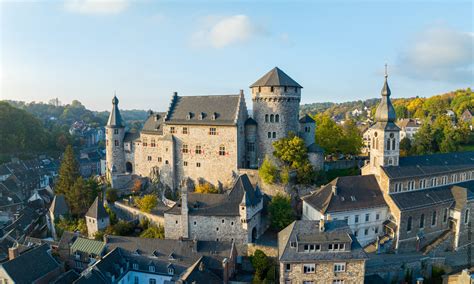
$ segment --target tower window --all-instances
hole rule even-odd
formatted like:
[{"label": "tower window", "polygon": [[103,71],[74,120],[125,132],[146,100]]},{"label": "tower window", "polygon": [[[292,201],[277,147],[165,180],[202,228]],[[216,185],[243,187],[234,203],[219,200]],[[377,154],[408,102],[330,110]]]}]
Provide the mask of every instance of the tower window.
[{"label": "tower window", "polygon": [[144,137],[142,142],[144,143],[142,143],[145,148],[148,144],[147,141],[147,140],[148,139]]},{"label": "tower window", "polygon": [[431,226],[435,226],[437,221],[437,212],[435,211],[433,211]]},{"label": "tower window", "polygon": [[406,231],[409,232],[411,231],[412,227],[412,218],[410,215],[407,220],[407,227]]},{"label": "tower window", "polygon": [[184,161],[183,164],[183,166],[188,166],[188,162],[186,161]]},{"label": "tower window", "polygon": [[152,161],[152,157],[150,156],[148,156],[147,159],[148,161]]},{"label": "tower window", "polygon": [[267,135],[268,138],[271,138],[271,134],[272,136],[271,132],[268,132]]},{"label": "tower window", "polygon": [[201,154],[202,153],[202,149],[200,145],[197,145],[195,149],[195,153],[197,154]]},{"label": "tower window", "polygon": [[276,114],[275,117],[275,122],[278,123],[279,123],[279,114]]},{"label": "tower window", "polygon": [[272,85],[270,88],[270,92],[274,92],[274,87]]},{"label": "tower window", "polygon": [[274,116],[272,113],[270,116],[270,122],[273,123],[274,121]]},{"label": "tower window", "polygon": [[115,140],[115,146],[119,146],[119,141],[117,140]]},{"label": "tower window", "polygon": [[464,222],[466,225],[469,221],[469,209],[466,209],[464,218]]},{"label": "tower window", "polygon": [[196,165],[196,167],[201,167],[201,163],[199,162],[197,162]]},{"label": "tower window", "polygon": [[118,129],[114,129],[114,134],[119,134],[119,133]]},{"label": "tower window", "polygon": [[158,157],[157,160],[160,164],[162,161],[162,157]]},{"label": "tower window", "polygon": [[258,90],[258,92],[261,92],[261,87],[259,85]]},{"label": "tower window", "polygon": [[268,123],[269,121],[269,116],[267,113],[265,116],[265,122]]},{"label": "tower window", "polygon": [[187,144],[183,144],[182,148],[182,152],[184,153],[188,153],[189,149],[188,151],[188,145]]},{"label": "tower window", "polygon": [[273,138],[276,138],[276,132],[273,132]]}]

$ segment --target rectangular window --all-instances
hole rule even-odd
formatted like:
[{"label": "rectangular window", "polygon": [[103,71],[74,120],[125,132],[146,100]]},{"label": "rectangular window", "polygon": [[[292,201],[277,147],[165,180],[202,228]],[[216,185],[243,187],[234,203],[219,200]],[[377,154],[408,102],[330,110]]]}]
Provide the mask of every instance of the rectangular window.
[{"label": "rectangular window", "polygon": [[201,167],[201,163],[199,162],[197,162],[196,165],[196,167]]},{"label": "rectangular window", "polygon": [[182,134],[188,134],[188,127],[183,127],[182,132]]},{"label": "rectangular window", "polygon": [[255,152],[255,144],[251,142],[248,142],[247,144],[247,148],[248,152]]},{"label": "rectangular window", "polygon": [[344,219],[345,220],[348,225],[349,223],[349,216],[345,216]]},{"label": "rectangular window", "polygon": [[151,139],[151,147],[155,147],[156,145],[155,139]]},{"label": "rectangular window", "polygon": [[276,138],[276,132],[273,132],[272,136],[274,137],[272,138]]},{"label": "rectangular window", "polygon": [[364,229],[364,235],[368,235],[368,229],[366,229],[368,228]]},{"label": "rectangular window", "polygon": [[139,284],[139,278],[140,277],[136,276],[134,278],[134,284]]},{"label": "rectangular window", "polygon": [[152,161],[152,157],[150,156],[148,156],[147,159],[148,161]]},{"label": "rectangular window", "polygon": [[117,140],[115,140],[115,146],[119,146],[119,141]]},{"label": "rectangular window", "polygon": [[271,132],[267,132],[267,137],[270,138],[271,138]]},{"label": "rectangular window", "polygon": [[303,271],[305,274],[310,273],[314,273],[315,271],[315,264],[304,264],[303,267]]},{"label": "rectangular window", "polygon": [[162,161],[162,157],[158,157],[157,160],[160,164]]},{"label": "rectangular window", "polygon": [[380,218],[380,213],[376,213],[376,220],[379,220]]},{"label": "rectangular window", "polygon": [[221,156],[225,156],[226,152],[225,150],[225,146],[221,145],[219,148],[219,155]]},{"label": "rectangular window", "polygon": [[285,271],[291,271],[291,264],[289,263],[288,262],[285,266]]},{"label": "rectangular window", "polygon": [[176,132],[176,131],[175,127],[170,127],[170,132],[171,134],[175,134]]},{"label": "rectangular window", "polygon": [[202,149],[200,145],[197,145],[195,149],[195,153],[198,154],[202,154]]},{"label": "rectangular window", "polygon": [[443,219],[443,223],[446,223],[447,222],[448,214],[448,208],[445,208],[444,210]]},{"label": "rectangular window", "polygon": [[142,143],[145,148],[148,144],[147,141],[147,138],[143,138],[142,142],[144,143]]},{"label": "rectangular window", "polygon": [[188,162],[186,161],[184,161],[183,164],[183,166],[188,166]]},{"label": "rectangular window", "polygon": [[370,214],[368,212],[365,216],[365,221],[368,222],[369,222],[370,218]]},{"label": "rectangular window", "polygon": [[183,144],[182,148],[182,152],[184,153],[188,153],[189,152],[188,145],[187,144]]},{"label": "rectangular window", "polygon": [[114,129],[114,134],[119,134],[119,133],[118,129]]},{"label": "rectangular window", "polygon": [[434,187],[437,185],[437,178],[432,178],[431,181],[431,186]]},{"label": "rectangular window", "polygon": [[380,228],[376,227],[374,229],[375,234],[378,234],[379,229]]},{"label": "rectangular window", "polygon": [[217,129],[215,128],[210,128],[209,131],[209,135],[217,135]]},{"label": "rectangular window", "polygon": [[359,215],[355,215],[355,219],[354,223],[358,223],[359,221]]},{"label": "rectangular window", "polygon": [[339,279],[335,279],[334,281],[333,279],[333,284],[344,284],[344,280]]},{"label": "rectangular window", "polygon": [[344,272],[345,270],[345,263],[335,263],[334,266],[334,272]]},{"label": "rectangular window", "polygon": [[149,279],[149,284],[156,284],[156,279]]}]

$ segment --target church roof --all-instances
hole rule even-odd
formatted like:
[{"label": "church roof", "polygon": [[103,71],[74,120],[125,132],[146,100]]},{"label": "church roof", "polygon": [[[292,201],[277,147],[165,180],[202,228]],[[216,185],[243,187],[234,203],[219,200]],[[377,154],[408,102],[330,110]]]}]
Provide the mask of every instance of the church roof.
[{"label": "church roof", "polygon": [[245,122],[245,125],[257,125],[257,123],[253,118],[249,117]]},{"label": "church roof", "polygon": [[237,123],[238,112],[240,108],[241,99],[241,95],[225,95],[203,96],[182,96],[174,95],[170,107],[165,119],[165,124],[174,124],[209,125],[227,125],[231,126]]},{"label": "church roof", "polygon": [[[309,195],[303,197],[303,200],[312,207],[324,214],[329,213],[346,211],[387,206],[377,181],[374,175],[364,175],[360,176],[351,176],[339,177],[335,179],[328,184],[315,191]],[[334,185],[336,188],[337,194],[332,193]]]},{"label": "church roof", "polygon": [[253,88],[251,87],[268,86],[280,86],[297,87],[302,88],[302,86],[300,85],[280,69],[277,67],[275,67],[254,83],[249,87]]},{"label": "church roof", "polygon": [[388,177],[393,179],[402,178],[419,177],[424,176],[437,175],[445,173],[447,174],[454,171],[474,169],[474,151],[470,152],[464,152],[442,153],[417,156],[399,157],[399,166],[392,166],[382,167],[383,171],[387,174]]},{"label": "church roof", "polygon": [[400,129],[395,125],[396,117],[396,113],[390,99],[391,92],[387,80],[388,75],[385,75],[385,79],[383,87],[381,93],[382,97],[381,101],[377,107],[375,115],[375,119],[376,123],[374,126],[379,129],[396,130]]},{"label": "church roof", "polygon": [[114,127],[124,127],[124,125],[118,106],[119,101],[117,97],[115,95],[112,101],[113,107],[108,119],[107,126]]},{"label": "church roof", "polygon": [[85,216],[97,219],[106,218],[108,217],[108,215],[102,203],[99,199],[99,197],[96,197],[96,198],[91,206],[87,212]]}]

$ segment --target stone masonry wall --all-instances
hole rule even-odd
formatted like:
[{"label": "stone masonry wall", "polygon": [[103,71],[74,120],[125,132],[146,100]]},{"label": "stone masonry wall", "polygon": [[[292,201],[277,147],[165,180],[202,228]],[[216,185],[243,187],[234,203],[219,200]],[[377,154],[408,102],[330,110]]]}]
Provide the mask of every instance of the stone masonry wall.
[{"label": "stone masonry wall", "polygon": [[[112,170],[112,167],[115,166],[116,172],[119,173],[125,173],[125,156],[123,144],[123,140],[125,133],[125,128],[115,128],[106,126],[106,164],[107,169]],[[117,130],[118,134],[115,134],[115,130]],[[117,141],[118,145],[116,147],[115,143]]]},{"label": "stone masonry wall", "polygon": [[[314,281],[314,283],[333,283],[334,280],[344,280],[344,283],[360,284],[364,283],[365,265],[365,261],[361,260],[353,260],[349,261],[342,261],[314,262],[309,261],[302,263],[304,262],[291,263],[291,267],[290,271],[286,271],[286,263],[280,262],[280,283],[285,283],[285,280],[291,280],[291,283],[303,283],[303,281]],[[304,273],[303,266],[310,263],[316,263],[315,273]],[[334,272],[334,263],[346,263],[346,268],[345,272]]]}]

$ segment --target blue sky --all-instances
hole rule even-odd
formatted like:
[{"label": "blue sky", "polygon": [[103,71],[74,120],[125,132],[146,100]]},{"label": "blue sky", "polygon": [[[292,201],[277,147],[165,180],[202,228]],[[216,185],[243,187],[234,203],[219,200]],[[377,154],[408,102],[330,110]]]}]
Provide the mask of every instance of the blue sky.
[{"label": "blue sky", "polygon": [[337,102],[378,97],[382,86],[384,64],[388,62],[392,97],[427,96],[473,86],[473,1],[364,1],[188,1],[77,0],[59,1],[18,1],[0,0],[0,95],[1,99],[45,101],[57,97],[65,104],[77,99],[93,110],[108,110],[115,90],[120,100],[120,108],[166,110],[173,90],[182,95],[223,94],[237,93],[242,88],[248,96],[248,86],[273,67],[278,66],[304,87],[302,103],[332,101]]}]

